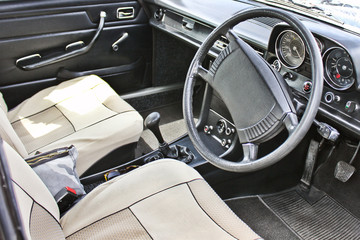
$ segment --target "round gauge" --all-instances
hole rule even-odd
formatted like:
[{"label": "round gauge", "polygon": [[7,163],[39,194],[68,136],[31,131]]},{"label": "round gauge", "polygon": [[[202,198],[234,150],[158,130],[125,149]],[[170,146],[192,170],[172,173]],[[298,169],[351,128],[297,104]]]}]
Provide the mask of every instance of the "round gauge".
[{"label": "round gauge", "polygon": [[350,88],[354,84],[355,80],[354,73],[354,69],[352,61],[348,53],[344,49],[338,48],[332,48],[326,52],[324,56],[326,60],[325,61],[325,69],[326,73],[325,78],[326,82],[332,87],[337,90],[345,90]]},{"label": "round gauge", "polygon": [[276,41],[276,53],[278,58],[281,62],[281,63],[289,68],[296,68],[300,66],[304,61],[305,57],[305,46],[303,41],[297,33],[291,30],[284,30],[278,37]]}]

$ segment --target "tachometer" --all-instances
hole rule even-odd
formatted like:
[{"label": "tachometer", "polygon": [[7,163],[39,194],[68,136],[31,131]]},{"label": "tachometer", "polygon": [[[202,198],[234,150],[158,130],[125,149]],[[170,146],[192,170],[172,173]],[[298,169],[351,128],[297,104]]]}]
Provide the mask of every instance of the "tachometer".
[{"label": "tachometer", "polygon": [[297,33],[291,30],[285,30],[279,35],[276,41],[276,53],[278,58],[281,62],[284,65],[289,68],[297,68],[304,62],[305,58],[305,46],[303,41]]},{"label": "tachometer", "polygon": [[354,84],[355,80],[354,73],[354,69],[352,61],[348,53],[344,49],[340,48],[333,48],[329,50],[324,54],[325,62],[325,79],[328,84],[332,87],[337,90],[345,90],[350,88]]}]

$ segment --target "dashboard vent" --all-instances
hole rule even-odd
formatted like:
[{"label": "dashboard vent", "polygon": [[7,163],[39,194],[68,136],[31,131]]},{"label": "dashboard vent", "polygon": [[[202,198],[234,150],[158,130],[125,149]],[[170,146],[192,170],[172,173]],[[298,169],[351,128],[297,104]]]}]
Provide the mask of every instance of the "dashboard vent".
[{"label": "dashboard vent", "polygon": [[214,44],[214,46],[220,50],[222,50],[227,47],[229,43],[228,39],[224,36],[221,36],[220,39],[217,40]]},{"label": "dashboard vent", "polygon": [[267,17],[257,17],[259,18],[255,18],[253,19],[268,26],[273,27],[279,23],[282,22],[280,19]]},{"label": "dashboard vent", "polygon": [[[228,39],[224,36],[221,36],[220,39],[217,40],[214,44],[214,46],[220,50],[221,51],[227,47],[229,43]],[[264,50],[260,48],[254,46],[250,44],[250,45],[259,55],[264,56]]]}]

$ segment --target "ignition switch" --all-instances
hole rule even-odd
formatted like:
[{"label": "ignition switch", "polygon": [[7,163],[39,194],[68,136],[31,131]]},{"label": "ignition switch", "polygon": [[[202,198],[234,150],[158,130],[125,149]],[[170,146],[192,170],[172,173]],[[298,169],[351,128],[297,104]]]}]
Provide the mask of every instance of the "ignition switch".
[{"label": "ignition switch", "polygon": [[220,119],[217,123],[217,129],[219,134],[221,134],[225,132],[227,128],[227,124],[225,120],[224,119]]}]

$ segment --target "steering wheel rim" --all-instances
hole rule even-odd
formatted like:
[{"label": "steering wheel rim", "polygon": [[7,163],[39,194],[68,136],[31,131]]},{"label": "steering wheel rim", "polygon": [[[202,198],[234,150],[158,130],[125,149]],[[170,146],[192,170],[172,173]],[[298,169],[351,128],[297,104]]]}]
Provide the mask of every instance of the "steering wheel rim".
[{"label": "steering wheel rim", "polygon": [[[183,112],[189,136],[199,154],[210,163],[221,169],[233,172],[250,172],[259,170],[267,167],[279,161],[294,149],[298,145],[310,128],[316,115],[320,103],[323,84],[323,68],[321,55],[314,38],[310,31],[295,17],[284,11],[271,8],[256,8],[243,11],[236,14],[217,27],[213,31],[202,44],[195,55],[188,71],[184,88],[183,101]],[[233,27],[242,22],[257,17],[266,17],[277,18],[285,22],[296,31],[303,40],[309,54],[311,60],[312,80],[312,89],[307,106],[301,120],[298,124],[296,115],[290,114],[283,122],[289,133],[288,138],[272,152],[258,159],[257,158],[257,150],[258,145],[252,142],[246,143],[242,143],[244,155],[243,159],[238,162],[229,161],[221,158],[213,153],[206,146],[201,139],[195,124],[192,110],[193,92],[196,80],[199,77],[207,82],[208,72],[201,65],[216,39],[220,36],[225,34],[229,37],[236,41],[240,40],[232,30]]]}]

